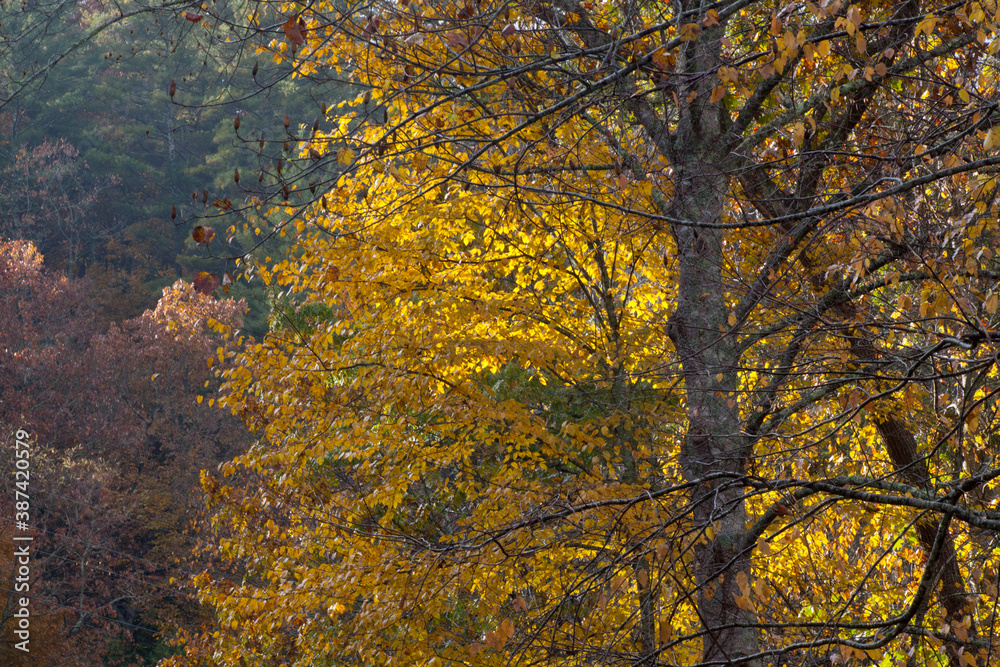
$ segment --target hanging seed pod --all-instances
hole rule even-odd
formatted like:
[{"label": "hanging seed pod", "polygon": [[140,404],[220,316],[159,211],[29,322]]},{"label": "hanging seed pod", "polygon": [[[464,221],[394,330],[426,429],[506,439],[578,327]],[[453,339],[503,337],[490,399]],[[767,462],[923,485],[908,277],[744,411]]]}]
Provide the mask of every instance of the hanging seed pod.
[{"label": "hanging seed pod", "polygon": [[283,149],[286,153],[290,151],[290,143],[286,140],[283,144]]},{"label": "hanging seed pod", "polygon": [[234,180],[236,184],[239,184],[240,180],[240,175],[238,169],[234,169]]},{"label": "hanging seed pod", "polygon": [[236,114],[236,116],[233,123],[234,130],[238,130],[240,126],[241,122],[240,116]]},{"label": "hanging seed pod", "polygon": [[263,133],[261,133],[258,143],[260,148],[262,148],[265,146],[265,142]]},{"label": "hanging seed pod", "polygon": [[258,72],[259,66],[258,68],[259,64],[260,63],[256,62],[255,63],[252,70],[252,77],[254,77],[255,78]]},{"label": "hanging seed pod", "polygon": [[316,191],[316,186],[315,182],[309,182],[309,187],[311,194],[315,195]]},{"label": "hanging seed pod", "polygon": [[168,91],[170,98],[173,99],[176,92],[176,83],[174,79],[171,79],[171,80]]},{"label": "hanging seed pod", "polygon": [[282,160],[278,159],[276,166],[277,173],[281,173],[283,169],[283,165]]},{"label": "hanging seed pod", "polygon": [[209,193],[207,189],[203,189],[201,196],[201,201],[203,204],[207,204]]},{"label": "hanging seed pod", "polygon": [[177,210],[176,205],[172,205],[171,210],[171,220],[176,219],[177,215]]},{"label": "hanging seed pod", "polygon": [[289,199],[290,193],[288,186],[285,184],[283,184],[281,189],[283,200],[286,201]]},{"label": "hanging seed pod", "polygon": [[287,130],[290,126],[290,118],[288,114],[287,113],[284,117],[283,124],[285,129]]},{"label": "hanging seed pod", "polygon": [[312,136],[315,136],[319,128],[319,118],[317,117],[314,121],[314,123],[312,127]]}]

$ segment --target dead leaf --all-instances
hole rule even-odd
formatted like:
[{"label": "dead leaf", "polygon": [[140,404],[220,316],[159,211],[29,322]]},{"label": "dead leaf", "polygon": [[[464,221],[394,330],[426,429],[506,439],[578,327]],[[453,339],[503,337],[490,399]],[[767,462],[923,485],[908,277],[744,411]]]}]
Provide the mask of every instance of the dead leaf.
[{"label": "dead leaf", "polygon": [[282,26],[284,33],[289,41],[296,47],[300,46],[304,41],[304,37],[296,16],[292,15]]},{"label": "dead leaf", "polygon": [[199,272],[194,278],[193,283],[197,291],[201,292],[203,294],[210,295],[219,285],[221,281],[218,276],[207,272]]}]

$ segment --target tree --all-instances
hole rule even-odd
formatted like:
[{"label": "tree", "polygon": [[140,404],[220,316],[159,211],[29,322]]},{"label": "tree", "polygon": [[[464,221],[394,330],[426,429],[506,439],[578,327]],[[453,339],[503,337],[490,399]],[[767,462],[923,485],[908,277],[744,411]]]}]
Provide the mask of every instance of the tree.
[{"label": "tree", "polygon": [[101,236],[118,230],[100,229],[88,214],[106,190],[113,188],[120,180],[114,175],[98,177],[85,184],[83,175],[89,168],[76,149],[63,140],[53,142],[47,140],[30,149],[22,148],[17,151],[13,164],[3,169],[4,184],[0,191],[0,200],[4,212],[0,220],[0,231],[7,240],[28,240],[45,252],[57,253],[68,271],[74,272],[87,246],[92,246]]},{"label": "tree", "polygon": [[[8,592],[0,609],[0,626],[6,639],[0,654],[5,665],[137,664],[165,648],[165,637],[200,621],[198,605],[169,586],[169,579],[186,574],[198,532],[193,530],[203,506],[198,493],[199,472],[243,450],[247,434],[234,418],[211,408],[216,390],[206,360],[215,356],[219,341],[210,324],[214,320],[237,328],[243,305],[234,301],[218,301],[181,282],[165,291],[156,309],[106,330],[84,282],[44,272],[41,255],[27,242],[0,243],[0,315],[6,324],[0,335],[0,432],[11,443],[16,432],[28,432],[30,466],[21,489],[30,499],[32,639],[30,655],[16,650],[11,640],[19,596],[13,594],[18,563],[14,559],[0,560],[0,586]],[[2,500],[3,535],[13,534],[14,493]],[[0,463],[13,472],[16,459],[13,446],[0,452]]]},{"label": "tree", "polygon": [[[333,69],[350,74],[363,92],[323,130],[297,136],[301,161],[347,168],[284,227],[297,241],[287,259],[262,276],[305,301],[236,360],[224,402],[262,435],[258,445],[204,483],[216,510],[217,552],[237,571],[196,578],[202,599],[216,607],[218,627],[187,647],[187,661],[211,664],[415,664],[982,665],[994,661],[997,593],[996,513],[996,276],[996,6],[989,3],[618,3],[609,1],[435,4],[406,0],[389,4],[257,4],[255,26],[281,26],[270,53],[293,63],[302,77]],[[309,168],[289,190],[305,191]]]}]

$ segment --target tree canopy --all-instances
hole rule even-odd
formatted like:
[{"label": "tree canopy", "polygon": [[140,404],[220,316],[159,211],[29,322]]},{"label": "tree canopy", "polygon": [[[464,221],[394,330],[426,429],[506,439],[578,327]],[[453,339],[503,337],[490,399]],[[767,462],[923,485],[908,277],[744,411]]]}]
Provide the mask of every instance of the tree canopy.
[{"label": "tree canopy", "polygon": [[[218,622],[171,664],[642,665],[985,665],[994,661],[998,599],[996,414],[998,310],[995,195],[998,144],[996,2],[643,2],[562,0],[345,2],[250,3],[242,29],[265,37],[262,55],[292,66],[302,86],[341,75],[359,88],[354,103],[330,107],[316,123],[284,121],[297,169],[269,168],[281,187],[253,204],[284,216],[277,230],[293,241],[283,262],[251,269],[295,299],[263,339],[237,354],[223,403],[260,434],[255,448],[202,480],[215,512],[216,552],[230,567],[194,579],[202,600],[214,606]],[[189,20],[210,31],[227,24],[207,5]]]}]

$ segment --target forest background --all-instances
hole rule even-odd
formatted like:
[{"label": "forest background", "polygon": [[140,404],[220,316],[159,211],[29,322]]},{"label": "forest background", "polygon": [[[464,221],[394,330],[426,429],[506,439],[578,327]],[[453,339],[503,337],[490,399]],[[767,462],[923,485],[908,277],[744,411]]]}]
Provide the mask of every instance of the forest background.
[{"label": "forest background", "polygon": [[4,111],[10,139],[3,181],[3,308],[15,327],[4,343],[4,428],[35,433],[40,566],[37,583],[49,664],[164,661],[164,665],[503,664],[975,666],[995,662],[998,595],[997,315],[998,8],[995,2],[633,2],[629,1],[399,2],[24,5],[4,11]]},{"label": "forest background", "polygon": [[[258,160],[233,133],[233,117],[242,117],[247,128],[279,133],[286,113],[300,119],[318,116],[322,101],[287,81],[289,70],[267,66],[256,83],[238,48],[218,41],[189,39],[191,23],[151,11],[120,22],[112,7],[98,2],[51,6],[0,7],[0,288],[0,422],[8,445],[19,428],[31,434],[33,446],[30,488],[33,534],[31,655],[14,650],[15,562],[12,549],[3,550],[0,664],[46,665],[152,664],[173,651],[168,643],[185,629],[192,631],[208,619],[191,593],[180,586],[198,569],[198,524],[205,510],[198,474],[244,451],[251,439],[239,421],[214,407],[218,381],[207,363],[223,340],[207,324],[210,317],[261,338],[280,297],[244,280],[215,289],[218,299],[205,295],[235,271],[232,258],[251,251],[261,238],[251,230],[234,238],[225,259],[211,257],[191,238],[196,216],[209,210],[224,214],[229,200],[244,201],[231,176],[235,168],[251,173]],[[0,530],[8,544],[15,531],[12,477]],[[177,103],[169,93],[175,79],[187,103]],[[14,451],[4,446],[3,464],[14,471]]]}]

